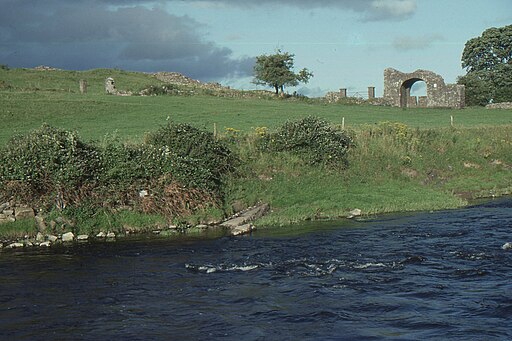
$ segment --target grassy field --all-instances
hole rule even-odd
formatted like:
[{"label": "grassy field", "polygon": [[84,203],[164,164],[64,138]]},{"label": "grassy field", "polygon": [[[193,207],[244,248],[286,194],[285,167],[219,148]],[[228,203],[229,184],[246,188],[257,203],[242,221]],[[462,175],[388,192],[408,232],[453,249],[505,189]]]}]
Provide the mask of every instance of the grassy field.
[{"label": "grassy field", "polygon": [[[130,143],[141,143],[147,132],[156,130],[168,120],[188,123],[212,132],[215,124],[219,133],[231,136],[231,142],[241,155],[244,167],[243,175],[229,179],[224,210],[229,214],[231,204],[238,202],[246,206],[262,201],[272,204],[273,212],[259,221],[258,225],[281,225],[305,220],[344,217],[352,208],[360,208],[367,215],[389,212],[456,208],[467,204],[463,198],[506,194],[512,192],[512,110],[487,110],[483,108],[468,108],[461,110],[437,109],[407,109],[364,105],[356,106],[324,103],[318,100],[238,98],[227,98],[203,95],[184,97],[173,96],[123,97],[103,94],[103,84],[106,77],[113,76],[120,90],[139,90],[148,85],[161,83],[148,75],[115,70],[94,70],[85,72],[65,71],[0,70],[0,123],[0,147],[15,133],[24,133],[45,123],[64,129],[77,130],[84,140],[100,140],[108,134]],[[357,146],[349,151],[349,169],[337,170],[305,165],[300,156],[288,154],[263,154],[251,145],[256,127],[267,127],[272,131],[288,120],[296,120],[310,115],[320,117],[339,126],[344,118],[346,128],[353,132]],[[90,93],[83,95],[78,92],[78,79],[88,79]],[[454,127],[450,127],[450,117],[454,117]],[[381,122],[400,122],[395,124]]]},{"label": "grassy field", "polygon": [[4,123],[0,129],[0,145],[16,132],[22,133],[46,123],[66,129],[77,130],[85,139],[99,139],[106,134],[117,133],[119,137],[131,141],[140,141],[145,132],[155,130],[169,118],[176,122],[186,122],[211,131],[215,123],[221,133],[227,127],[250,133],[257,127],[275,128],[288,120],[298,119],[308,115],[314,115],[328,120],[334,123],[341,124],[343,117],[347,128],[357,128],[362,125],[373,124],[384,121],[401,122],[415,128],[437,128],[450,126],[450,116],[454,117],[455,126],[463,128],[512,124],[512,110],[487,110],[483,108],[469,108],[462,110],[434,109],[416,109],[402,110],[398,108],[369,106],[351,106],[331,104],[310,104],[299,101],[226,98],[199,96],[187,97],[165,96],[143,97],[138,96],[126,97],[103,95],[65,93],[41,91],[33,92],[3,91],[0,95],[0,120]]},{"label": "grassy field", "polygon": [[[158,80],[145,74],[111,70],[95,70],[83,72],[71,71],[0,70],[0,80],[11,87],[0,92],[0,145],[4,144],[13,134],[26,132],[45,123],[65,129],[77,130],[84,139],[100,139],[107,134],[114,134],[127,141],[140,142],[146,132],[155,130],[169,118],[176,122],[185,122],[212,131],[215,124],[221,133],[230,128],[250,133],[257,127],[276,128],[284,122],[310,115],[321,117],[336,124],[341,124],[343,117],[347,128],[355,128],[384,121],[401,122],[413,128],[437,128],[450,126],[450,116],[454,117],[455,126],[461,128],[503,125],[512,124],[512,110],[487,110],[483,108],[467,108],[463,110],[435,109],[416,109],[402,110],[398,108],[370,106],[354,106],[292,100],[269,100],[254,98],[228,98],[205,96],[180,97],[176,96],[126,97],[106,95],[103,89],[104,79],[110,75],[114,76],[119,89],[139,90],[150,84],[162,84]],[[78,91],[78,79],[88,79],[89,93],[82,96]]]}]

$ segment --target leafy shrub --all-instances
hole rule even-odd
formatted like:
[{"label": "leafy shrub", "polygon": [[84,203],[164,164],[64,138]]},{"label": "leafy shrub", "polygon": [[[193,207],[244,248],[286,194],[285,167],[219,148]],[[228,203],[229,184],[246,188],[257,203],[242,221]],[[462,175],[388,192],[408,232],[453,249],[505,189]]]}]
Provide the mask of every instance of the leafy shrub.
[{"label": "leafy shrub", "polygon": [[0,152],[0,182],[13,181],[20,181],[26,183],[37,192],[40,187],[46,185],[64,190],[78,187],[89,181],[95,181],[98,176],[97,170],[100,163],[100,157],[98,151],[93,147],[81,141],[76,133],[57,129],[45,124],[40,128],[25,135],[18,135],[13,137]]},{"label": "leafy shrub", "polygon": [[11,86],[9,84],[2,80],[0,80],[0,89],[6,89],[4,90],[11,89]]},{"label": "leafy shrub", "polygon": [[[231,163],[235,159],[225,147],[213,140],[197,129],[190,135],[189,129],[181,129],[169,140],[161,142],[172,143],[183,147],[190,146],[188,152],[179,148],[172,149],[163,143],[158,145],[148,144],[126,145],[114,139],[105,139],[101,144],[85,144],[74,132],[64,131],[45,125],[23,136],[15,136],[0,152],[0,200],[14,200],[49,210],[56,207],[76,221],[80,217],[95,219],[94,209],[108,210],[127,205],[145,212],[166,214],[170,218],[182,214],[191,214],[197,209],[202,209],[209,206],[217,207],[220,203],[221,191],[221,173],[234,167]],[[198,138],[201,144],[192,146],[193,138]],[[139,192],[143,189],[147,192],[148,196],[140,196]],[[202,146],[208,150],[201,151]],[[184,138],[178,135],[184,134]]]},{"label": "leafy shrub", "polygon": [[[211,173],[211,179],[216,186],[220,186],[224,175],[234,172],[238,164],[238,160],[228,147],[221,142],[215,140],[213,134],[199,129],[187,124],[175,124],[171,122],[165,126],[150,134],[146,138],[146,143],[158,148],[162,148],[167,152],[172,153],[182,158],[179,162],[190,163],[195,163],[195,167],[190,167],[188,176],[193,178],[198,177],[200,178],[205,176],[205,170]],[[198,170],[202,175],[196,174]]]},{"label": "leafy shrub", "polygon": [[342,164],[347,166],[347,160],[346,155],[348,150],[353,144],[352,138],[344,131],[337,130],[330,126],[328,122],[319,118],[310,116],[297,121],[289,121],[279,128],[277,132],[269,134],[263,136],[261,142],[261,148],[265,150],[281,152],[286,151],[305,154],[311,164],[317,164],[321,163],[335,165]]}]

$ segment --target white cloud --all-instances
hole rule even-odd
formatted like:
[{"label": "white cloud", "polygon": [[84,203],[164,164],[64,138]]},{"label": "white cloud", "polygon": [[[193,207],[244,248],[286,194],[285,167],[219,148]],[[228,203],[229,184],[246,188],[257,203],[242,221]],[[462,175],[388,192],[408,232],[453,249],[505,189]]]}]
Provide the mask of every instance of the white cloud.
[{"label": "white cloud", "polygon": [[[401,20],[409,18],[415,13],[417,0],[186,0],[186,4],[191,4],[197,7],[209,9],[222,9],[227,7],[250,8],[265,6],[289,6],[309,9],[322,8],[344,9],[351,10],[362,15],[362,19],[366,21],[372,21]],[[182,0],[114,0],[95,0],[114,5],[132,5],[136,4],[169,3],[177,2]],[[86,0],[77,0],[77,2],[82,2]]]},{"label": "white cloud", "polygon": [[416,0],[373,0],[371,4],[371,8],[368,12],[367,20],[384,20],[390,18],[406,18],[411,16],[415,13],[416,9]]},{"label": "white cloud", "polygon": [[[259,6],[290,6],[309,9],[320,8],[346,9],[362,14],[362,20],[369,21],[400,20],[409,18],[416,12],[416,0],[278,0],[256,0],[187,0],[191,3],[195,3],[217,5],[223,4],[227,6],[253,8]],[[177,0],[166,0],[170,2]]]},{"label": "white cloud", "polygon": [[392,44],[394,48],[401,51],[420,50],[426,49],[430,47],[435,43],[444,40],[443,36],[439,34],[428,34],[430,35],[416,36],[405,36],[397,37],[393,40]]}]

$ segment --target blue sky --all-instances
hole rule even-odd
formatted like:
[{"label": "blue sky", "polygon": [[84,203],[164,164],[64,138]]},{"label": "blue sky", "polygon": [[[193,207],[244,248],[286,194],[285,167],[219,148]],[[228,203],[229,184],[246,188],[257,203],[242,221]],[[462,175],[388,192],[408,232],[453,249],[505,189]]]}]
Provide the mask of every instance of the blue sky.
[{"label": "blue sky", "polygon": [[273,53],[278,48],[294,54],[297,69],[306,67],[315,74],[309,84],[290,89],[312,96],[320,96],[329,91],[335,91],[342,87],[348,88],[349,95],[357,92],[366,93],[367,86],[376,86],[377,96],[382,94],[383,70],[389,66],[405,72],[426,68],[443,76],[448,83],[455,83],[457,76],[465,74],[460,65],[460,57],[466,41],[481,34],[487,28],[512,24],[512,0],[214,0],[0,0],[0,64],[7,64],[12,67],[29,67],[44,65],[77,70],[110,67],[142,71],[176,71],[204,81],[213,81],[243,89],[257,88],[251,81],[255,56]]}]

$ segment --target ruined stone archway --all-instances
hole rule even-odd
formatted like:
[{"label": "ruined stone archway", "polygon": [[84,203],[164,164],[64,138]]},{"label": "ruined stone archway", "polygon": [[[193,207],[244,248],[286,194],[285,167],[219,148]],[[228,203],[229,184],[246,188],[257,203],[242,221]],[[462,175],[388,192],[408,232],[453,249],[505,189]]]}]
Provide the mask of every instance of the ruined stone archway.
[{"label": "ruined stone archway", "polygon": [[[439,75],[427,70],[417,70],[411,73],[404,73],[391,68],[384,69],[384,99],[394,106],[405,108],[412,107],[443,107],[460,108],[464,107],[464,86],[453,84],[445,84],[444,79]],[[426,85],[426,96],[412,97],[410,93],[412,85],[419,81],[424,81]]]},{"label": "ruined stone archway", "polygon": [[411,89],[414,84],[419,81],[422,81],[426,83],[423,79],[417,78],[412,78],[403,82],[400,88],[400,107],[404,108],[411,107],[415,107],[419,106],[419,102],[416,96],[411,96]]}]

